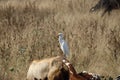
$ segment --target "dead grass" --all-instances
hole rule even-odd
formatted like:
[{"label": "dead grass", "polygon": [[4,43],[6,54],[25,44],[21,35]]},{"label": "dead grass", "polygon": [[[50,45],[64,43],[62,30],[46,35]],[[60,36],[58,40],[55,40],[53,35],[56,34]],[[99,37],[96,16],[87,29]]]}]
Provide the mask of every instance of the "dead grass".
[{"label": "dead grass", "polygon": [[24,80],[26,79],[26,75],[30,62],[34,59],[41,59],[47,57],[58,55],[60,54],[60,51],[58,46],[58,42],[56,37],[59,32],[63,32],[65,34],[65,38],[69,44],[70,48],[70,54],[71,52],[70,59],[71,63],[73,64],[78,72],[85,70],[91,72],[100,74],[106,76],[112,76],[113,78],[120,74],[120,63],[119,65],[120,60],[120,25],[119,20],[120,22],[120,17],[119,15],[120,11],[113,11],[111,15],[109,16],[106,14],[102,19],[101,16],[101,11],[93,14],[89,13],[90,8],[97,0],[94,3],[94,0],[91,1],[87,0],[32,0],[25,0],[20,1],[16,0],[7,0],[3,1],[1,0],[0,3],[0,72],[2,72],[0,75],[0,79],[3,80]]}]

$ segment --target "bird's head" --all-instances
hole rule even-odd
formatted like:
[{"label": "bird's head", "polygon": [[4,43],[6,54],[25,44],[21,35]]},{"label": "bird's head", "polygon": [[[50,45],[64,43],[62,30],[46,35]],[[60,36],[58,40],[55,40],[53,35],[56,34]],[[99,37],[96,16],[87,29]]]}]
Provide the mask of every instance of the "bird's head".
[{"label": "bird's head", "polygon": [[58,37],[59,37],[63,38],[63,33],[58,33]]}]

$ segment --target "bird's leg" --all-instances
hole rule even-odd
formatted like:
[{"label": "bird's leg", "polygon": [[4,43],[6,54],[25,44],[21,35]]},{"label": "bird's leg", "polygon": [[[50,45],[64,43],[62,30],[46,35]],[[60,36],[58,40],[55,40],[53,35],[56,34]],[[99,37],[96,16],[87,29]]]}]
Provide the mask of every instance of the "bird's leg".
[{"label": "bird's leg", "polygon": [[58,44],[59,52],[60,56],[64,56],[63,53],[63,52]]},{"label": "bird's leg", "polygon": [[63,52],[60,47],[60,45],[56,46],[58,47],[59,55],[62,56],[63,56]]},{"label": "bird's leg", "polygon": [[63,52],[60,48],[60,55],[63,56],[64,56]]}]

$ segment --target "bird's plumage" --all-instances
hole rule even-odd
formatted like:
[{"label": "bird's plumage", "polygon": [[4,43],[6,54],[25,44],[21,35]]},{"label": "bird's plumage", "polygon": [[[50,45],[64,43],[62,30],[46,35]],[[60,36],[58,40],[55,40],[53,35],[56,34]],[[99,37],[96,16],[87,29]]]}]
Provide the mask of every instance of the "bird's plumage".
[{"label": "bird's plumage", "polygon": [[57,34],[59,35],[59,41],[61,50],[62,50],[65,57],[69,55],[69,50],[67,42],[64,40],[63,35],[62,33]]}]

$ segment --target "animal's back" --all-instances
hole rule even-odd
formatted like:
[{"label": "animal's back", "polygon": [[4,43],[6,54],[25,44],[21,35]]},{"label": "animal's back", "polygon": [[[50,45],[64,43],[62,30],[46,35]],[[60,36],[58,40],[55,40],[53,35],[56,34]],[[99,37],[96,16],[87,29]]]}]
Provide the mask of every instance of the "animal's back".
[{"label": "animal's back", "polygon": [[[46,76],[49,69],[45,67],[48,66],[49,68],[49,63],[47,62],[42,63],[41,61],[37,62],[39,61],[33,61],[30,66],[27,74],[27,79],[30,80],[31,80],[35,78],[40,79],[44,79]],[[43,71],[44,73],[45,74],[42,73]]]},{"label": "animal's back", "polygon": [[28,71],[27,75],[27,79],[29,80],[33,80],[35,78],[39,79],[43,79],[47,77],[45,76],[47,76],[50,69],[52,68],[53,64],[55,61],[56,60],[62,58],[59,56],[56,57],[48,58],[41,60],[34,60],[31,64]]}]

